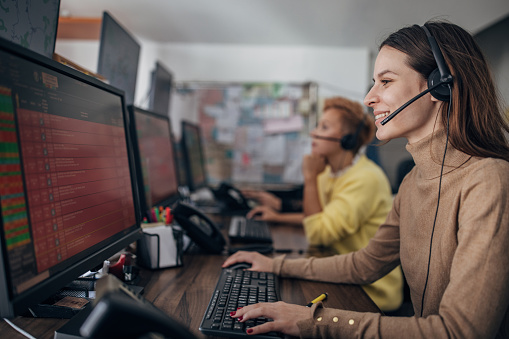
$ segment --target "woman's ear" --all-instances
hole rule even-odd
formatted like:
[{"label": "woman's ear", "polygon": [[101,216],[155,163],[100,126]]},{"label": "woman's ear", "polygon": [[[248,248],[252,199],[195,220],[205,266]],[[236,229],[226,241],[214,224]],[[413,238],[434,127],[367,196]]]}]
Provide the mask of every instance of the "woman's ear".
[{"label": "woman's ear", "polygon": [[431,100],[434,102],[439,102],[442,101],[436,98],[432,95],[431,96]]}]

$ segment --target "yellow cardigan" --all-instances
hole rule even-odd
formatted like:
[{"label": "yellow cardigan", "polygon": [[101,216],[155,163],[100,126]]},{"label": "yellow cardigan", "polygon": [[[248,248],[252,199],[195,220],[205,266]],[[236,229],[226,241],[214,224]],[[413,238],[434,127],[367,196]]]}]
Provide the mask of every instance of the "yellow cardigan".
[{"label": "yellow cardigan", "polygon": [[[306,217],[303,222],[306,235],[310,244],[328,246],[335,248],[339,255],[355,251],[365,247],[376,232],[378,228],[385,220],[392,205],[392,198],[390,186],[387,178],[382,169],[363,154],[356,163],[339,176],[333,176],[329,166],[317,177],[320,202],[322,206],[322,212]],[[364,290],[382,310],[388,311],[397,309],[401,305],[403,297],[402,286],[403,286],[401,269],[398,267],[381,279],[369,285],[363,286]]]}]

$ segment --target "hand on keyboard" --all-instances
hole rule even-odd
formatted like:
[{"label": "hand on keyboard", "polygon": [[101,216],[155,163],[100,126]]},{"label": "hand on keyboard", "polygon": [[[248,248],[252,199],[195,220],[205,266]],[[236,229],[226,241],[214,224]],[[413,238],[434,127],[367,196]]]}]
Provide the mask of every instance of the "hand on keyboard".
[{"label": "hand on keyboard", "polygon": [[256,252],[238,251],[226,259],[222,266],[224,268],[228,267],[234,264],[243,262],[248,263],[252,265],[250,270],[254,271],[263,272],[272,272],[272,267],[273,259]]},{"label": "hand on keyboard", "polygon": [[251,327],[247,327],[246,332],[251,335],[259,335],[265,333],[274,333],[279,332],[298,337],[300,333],[297,324],[298,321],[310,318],[312,316],[312,312],[310,308],[304,306],[289,304],[282,302],[278,302],[274,303],[260,303],[244,307],[236,311],[231,314],[232,318],[237,319],[242,323],[250,323],[253,319],[262,318],[268,318],[274,320]]},{"label": "hand on keyboard", "polygon": [[[219,279],[203,318],[199,330],[205,334],[215,336],[226,336],[232,338],[243,338],[247,336],[246,328],[251,327],[272,321],[271,319],[261,317],[242,323],[238,320],[232,318],[231,315],[240,308],[262,302],[265,303],[276,303],[279,299],[279,283],[277,277],[272,273],[248,271],[244,269],[234,269],[235,265],[231,268],[224,268],[221,272]],[[280,333],[272,332],[256,337],[260,339],[274,339],[280,337]]]},{"label": "hand on keyboard", "polygon": [[257,206],[251,210],[247,213],[246,218],[250,219],[268,221],[277,221],[279,213],[277,212],[273,209],[267,206]]}]

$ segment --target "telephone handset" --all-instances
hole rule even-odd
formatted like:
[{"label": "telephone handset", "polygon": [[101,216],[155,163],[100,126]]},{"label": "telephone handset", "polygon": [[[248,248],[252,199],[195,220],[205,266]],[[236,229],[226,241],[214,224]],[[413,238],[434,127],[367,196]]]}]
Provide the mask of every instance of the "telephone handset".
[{"label": "telephone handset", "polygon": [[209,218],[192,206],[184,202],[177,202],[173,208],[172,213],[177,222],[187,233],[190,238],[198,245],[204,249],[212,253],[221,253],[226,245],[226,241],[218,228]]},{"label": "telephone handset", "polygon": [[[101,293],[97,296],[94,307],[83,323],[80,327],[80,334],[87,338],[101,339],[120,338],[145,338],[160,337],[176,339],[196,339],[196,336],[191,333],[188,329],[165,313],[147,300],[140,296],[136,295],[129,291],[129,287],[110,275],[108,275],[96,281],[98,285],[97,291]],[[100,286],[101,282],[106,291],[101,291]],[[150,336],[150,334],[158,334],[161,336]]]},{"label": "telephone handset", "polygon": [[228,208],[234,210],[247,210],[251,209],[249,205],[247,200],[240,191],[240,190],[227,183],[222,182],[218,188],[213,191],[214,195],[216,199],[225,203]]}]

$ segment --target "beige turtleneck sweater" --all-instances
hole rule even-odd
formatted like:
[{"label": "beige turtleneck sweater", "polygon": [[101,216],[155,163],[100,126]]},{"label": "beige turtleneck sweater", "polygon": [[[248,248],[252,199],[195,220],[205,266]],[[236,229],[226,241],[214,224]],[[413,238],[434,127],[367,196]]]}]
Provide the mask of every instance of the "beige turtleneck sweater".
[{"label": "beige turtleneck sweater", "polygon": [[[504,338],[509,337],[509,163],[501,159],[471,157],[448,145],[442,181],[439,208],[433,238],[428,283],[424,298],[423,317],[420,316],[422,295],[426,279],[431,235],[436,211],[441,164],[445,143],[445,132],[439,131],[416,143],[406,145],[417,165],[403,180],[390,213],[366,248],[349,254],[323,258],[285,260],[281,257],[274,259],[273,271],[285,277],[295,277],[332,282],[363,284],[375,281],[401,263],[402,268],[408,283],[416,316],[407,318],[387,317],[380,314],[356,312],[325,308],[320,303],[311,308],[310,317],[298,323],[302,337],[311,338]],[[339,321],[332,321],[335,316]]]}]

